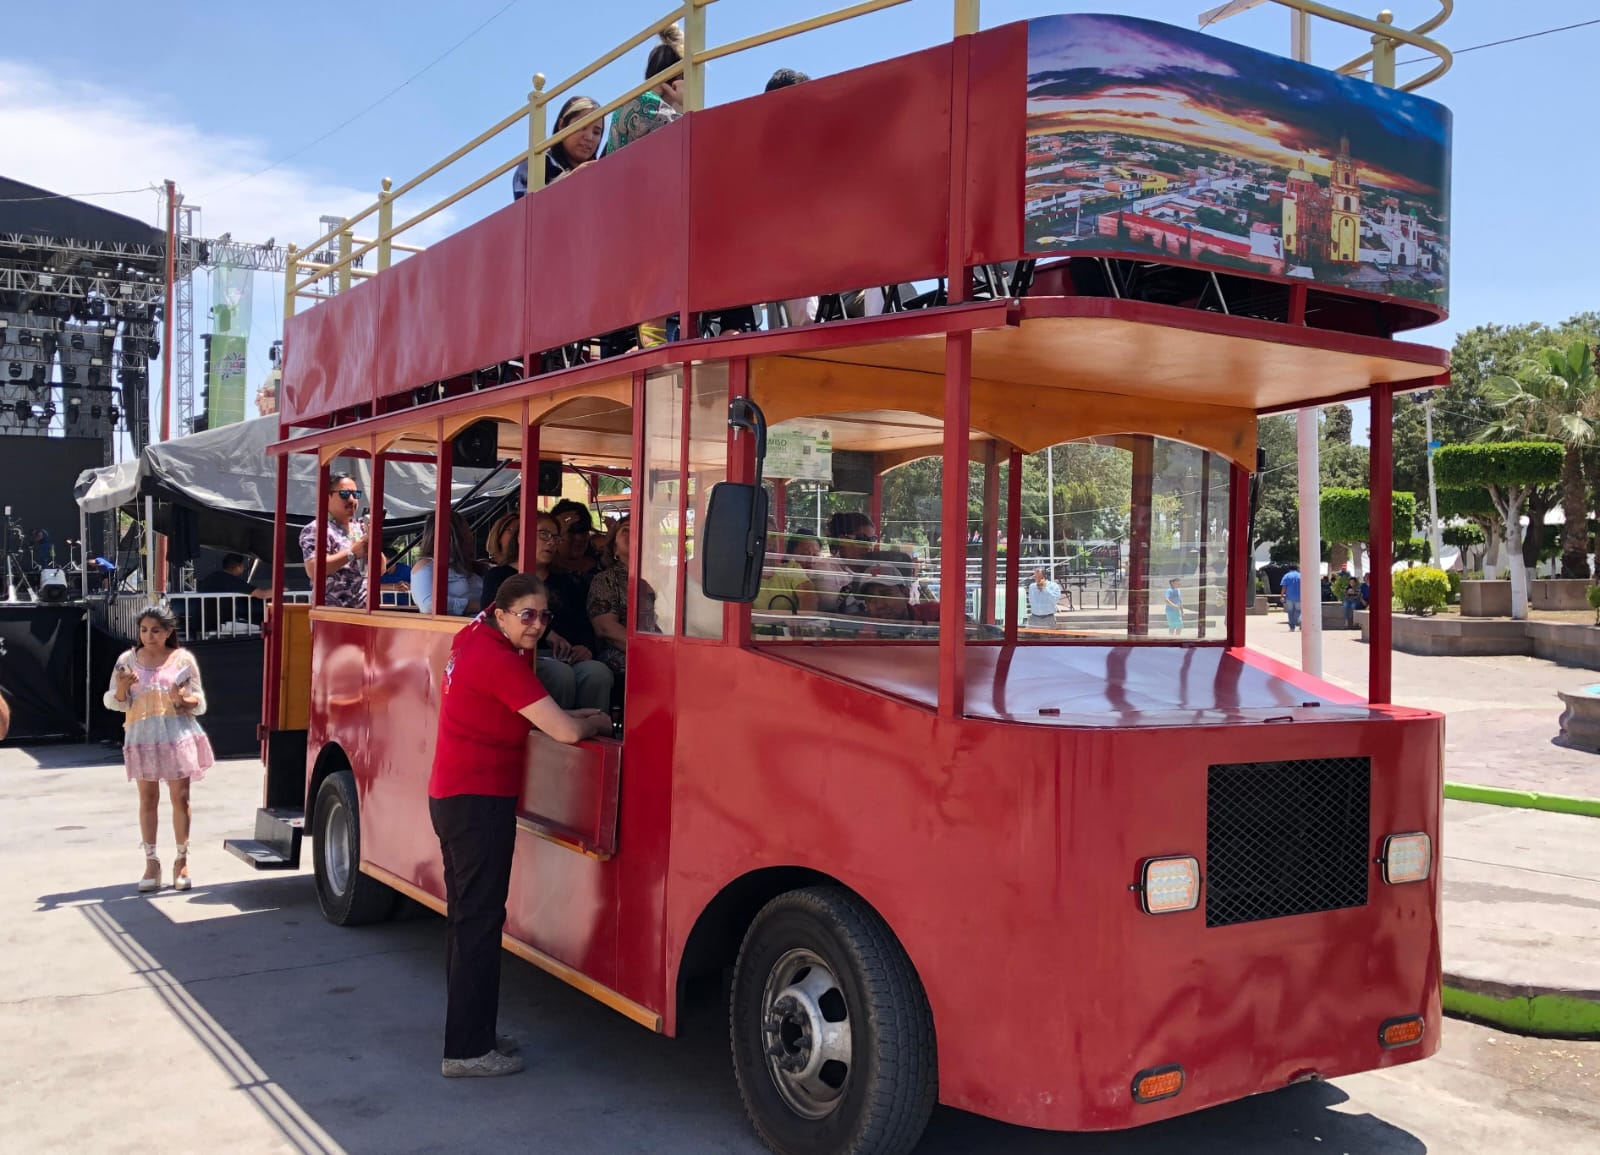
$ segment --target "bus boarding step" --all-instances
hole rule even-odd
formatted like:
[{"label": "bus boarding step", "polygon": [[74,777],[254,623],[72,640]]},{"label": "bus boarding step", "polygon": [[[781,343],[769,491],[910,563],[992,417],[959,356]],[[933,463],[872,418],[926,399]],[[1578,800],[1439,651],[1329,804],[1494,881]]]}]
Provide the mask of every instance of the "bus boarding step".
[{"label": "bus boarding step", "polygon": [[299,868],[304,819],[303,811],[297,809],[273,808],[260,808],[257,812],[255,838],[227,839],[224,844],[225,849],[258,870],[285,870]]}]

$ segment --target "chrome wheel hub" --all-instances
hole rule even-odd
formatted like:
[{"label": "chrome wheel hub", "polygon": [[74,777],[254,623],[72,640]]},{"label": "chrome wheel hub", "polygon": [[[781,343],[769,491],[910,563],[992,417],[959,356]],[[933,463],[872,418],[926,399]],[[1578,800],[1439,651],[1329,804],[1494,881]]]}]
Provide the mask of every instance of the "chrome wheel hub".
[{"label": "chrome wheel hub", "polygon": [[799,1115],[812,1120],[824,1118],[836,1109],[845,1092],[853,1056],[849,1008],[837,977],[820,957],[808,950],[798,949],[785,953],[772,967],[764,987],[762,1003],[763,1045],[770,1077],[786,1104]]},{"label": "chrome wheel hub", "polygon": [[332,889],[339,894],[344,894],[349,886],[352,864],[350,819],[348,808],[338,803],[331,812],[325,832],[325,845],[322,850],[327,878]]}]

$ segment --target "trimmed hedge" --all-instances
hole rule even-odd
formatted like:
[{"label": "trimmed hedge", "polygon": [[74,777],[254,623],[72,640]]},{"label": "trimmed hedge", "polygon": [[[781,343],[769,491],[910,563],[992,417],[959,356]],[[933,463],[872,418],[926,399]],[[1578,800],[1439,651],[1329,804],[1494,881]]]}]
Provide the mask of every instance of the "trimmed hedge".
[{"label": "trimmed hedge", "polygon": [[[1370,491],[1366,489],[1327,488],[1320,495],[1321,527],[1323,537],[1328,541],[1350,543],[1366,543],[1370,541]],[[1392,530],[1395,542],[1407,541],[1413,531],[1416,514],[1416,498],[1412,493],[1394,492],[1392,496]]]},{"label": "trimmed hedge", "polygon": [[1450,580],[1443,571],[1428,566],[1420,566],[1398,571],[1393,576],[1393,593],[1404,612],[1425,616],[1445,607],[1448,603],[1450,592]]},{"label": "trimmed hedge", "polygon": [[1434,464],[1437,483],[1446,488],[1475,488],[1489,486],[1525,486],[1555,483],[1560,479],[1564,455],[1564,446],[1555,442],[1485,442],[1481,443],[1444,445],[1434,452]]}]

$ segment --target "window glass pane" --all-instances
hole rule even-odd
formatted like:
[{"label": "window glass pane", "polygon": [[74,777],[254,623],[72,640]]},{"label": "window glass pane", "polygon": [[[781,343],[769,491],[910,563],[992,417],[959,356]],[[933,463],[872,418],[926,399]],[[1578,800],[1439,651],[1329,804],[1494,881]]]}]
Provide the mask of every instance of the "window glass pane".
[{"label": "window glass pane", "polygon": [[[935,419],[915,413],[872,412],[825,415],[783,422],[770,429],[766,469],[773,520],[761,590],[752,609],[752,631],[758,641],[796,638],[842,642],[936,641],[938,636],[938,558],[942,480],[942,425]],[[881,487],[881,526],[872,518],[874,486]]]},{"label": "window glass pane", "polygon": [[711,487],[727,477],[728,368],[726,363],[693,365],[691,370],[689,491],[689,516],[686,534],[685,633],[690,637],[719,638],[723,636],[723,603],[706,597],[701,586],[699,566],[696,559],[695,530],[702,522]]},{"label": "window glass pane", "polygon": [[645,453],[646,475],[643,480],[642,521],[631,544],[639,559],[635,630],[671,634],[676,630],[676,576],[678,571],[679,521],[678,499],[681,465],[683,388],[681,370],[674,368],[652,372],[645,383]]},{"label": "window glass pane", "polygon": [[1024,638],[1037,641],[1073,637],[1132,641],[1222,640],[1225,634],[1229,466],[1226,460],[1185,443],[1145,436],[1118,436],[1063,443],[1024,460],[1020,609]]}]

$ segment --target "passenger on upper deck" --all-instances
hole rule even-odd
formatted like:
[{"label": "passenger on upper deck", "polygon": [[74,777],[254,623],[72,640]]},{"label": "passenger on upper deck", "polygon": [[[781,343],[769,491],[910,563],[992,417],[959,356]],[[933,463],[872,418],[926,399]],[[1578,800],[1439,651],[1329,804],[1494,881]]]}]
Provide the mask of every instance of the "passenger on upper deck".
[{"label": "passenger on upper deck", "polygon": [[[347,473],[330,474],[327,501],[328,518],[324,545],[325,603],[329,607],[364,608],[369,539],[362,523],[355,517],[362,494],[355,481]],[[314,579],[316,526],[314,521],[303,528],[298,537],[307,573]]]},{"label": "passenger on upper deck", "polygon": [[[449,550],[446,613],[450,615],[474,614],[478,612],[482,594],[482,579],[477,570],[475,546],[471,529],[464,515],[452,510],[450,515]],[[422,613],[434,613],[433,577],[435,538],[435,518],[429,513],[424,525],[418,551],[418,559],[412,570],[411,599]]]},{"label": "passenger on upper deck", "polygon": [[[545,154],[545,186],[552,184],[569,173],[597,159],[604,136],[604,119],[600,118],[585,128],[553,146]],[[565,102],[558,113],[552,134],[558,133],[585,115],[599,108],[598,102],[587,96],[577,95]],[[528,163],[525,158],[513,174],[513,200],[521,199],[528,191]]]},{"label": "passenger on upper deck", "polygon": [[[606,156],[675,120],[681,115],[683,106],[683,79],[681,75],[656,86],[618,108],[614,114]],[[644,74],[646,80],[682,60],[684,43],[682,30],[675,24],[660,32],[661,42],[650,52]]]},{"label": "passenger on upper deck", "polygon": [[[631,542],[629,518],[624,516],[612,525],[601,554],[605,563],[588,590],[587,610],[600,644],[599,656],[620,678],[626,671],[628,604],[628,572]],[[657,633],[659,629],[655,611],[656,592],[641,575],[638,581],[637,631]]]}]

